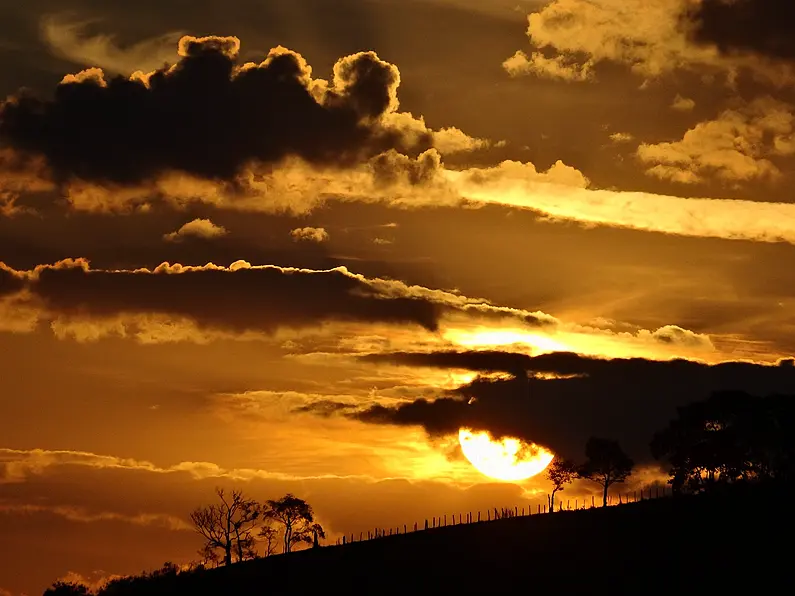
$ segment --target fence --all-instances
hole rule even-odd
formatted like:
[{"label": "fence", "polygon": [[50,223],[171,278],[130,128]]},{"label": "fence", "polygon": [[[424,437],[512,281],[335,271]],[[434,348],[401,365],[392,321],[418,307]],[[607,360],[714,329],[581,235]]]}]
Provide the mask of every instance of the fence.
[{"label": "fence", "polygon": [[[444,527],[493,521],[503,519],[529,516],[548,513],[548,505],[537,504],[533,514],[533,506],[506,508],[495,508],[482,511],[444,515],[427,519],[422,523],[405,524],[401,526],[386,528],[377,528],[363,532],[359,532],[358,539],[355,533],[337,538],[336,545],[342,545]],[[648,488],[624,493],[620,493],[616,496],[608,495],[607,506],[616,506],[668,497],[672,496],[671,488],[664,486],[654,486]],[[557,500],[558,511],[568,511],[598,508],[602,506],[602,500],[594,495],[589,499],[566,499],[566,507],[563,506],[563,500]],[[547,504],[551,500],[547,494]]]}]

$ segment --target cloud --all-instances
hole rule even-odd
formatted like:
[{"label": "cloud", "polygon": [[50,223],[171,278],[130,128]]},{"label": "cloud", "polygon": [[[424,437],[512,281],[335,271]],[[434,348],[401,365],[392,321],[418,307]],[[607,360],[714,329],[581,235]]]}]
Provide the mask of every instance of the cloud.
[{"label": "cloud", "polygon": [[[304,213],[329,200],[375,202],[410,208],[497,204],[536,211],[546,218],[683,235],[775,242],[795,240],[795,207],[788,204],[678,197],[592,188],[585,174],[560,160],[544,172],[531,163],[507,161],[493,167],[455,170],[444,165],[437,144],[457,149],[479,147],[481,142],[449,129],[434,132],[419,118],[398,110],[399,70],[373,53],[356,54],[337,61],[331,82],[313,78],[311,69],[299,54],[276,47],[261,64],[239,65],[235,60],[240,47],[237,38],[185,38],[180,41],[181,62],[167,70],[108,81],[96,71],[77,76],[78,81],[58,86],[54,101],[41,101],[25,95],[10,99],[0,111],[0,135],[13,146],[0,155],[1,180],[18,180],[5,191],[7,204],[14,208],[14,199],[31,180],[40,180],[39,192],[58,182],[71,208],[92,211],[129,211],[162,200],[181,209],[197,201],[220,208],[248,211]],[[640,147],[649,175],[693,184],[711,173],[731,182],[778,175],[770,156],[795,153],[788,106],[764,98],[733,109],[689,132],[683,140]],[[577,23],[593,11],[615,10],[619,4],[611,0],[600,0],[572,17],[563,15],[561,23]],[[581,0],[558,0],[540,12],[542,22],[555,11],[568,11]],[[727,141],[742,136],[737,147],[726,148]],[[655,0],[653,13],[664,5]],[[120,109],[127,100],[135,107]]]},{"label": "cloud", "polygon": [[86,30],[94,21],[70,22],[56,15],[50,15],[42,18],[40,25],[41,36],[54,53],[73,62],[91,67],[96,67],[112,73],[129,75],[137,71],[149,72],[162,67],[166,63],[174,63],[177,58],[176,45],[183,34],[179,32],[173,32],[141,41],[127,47],[121,47],[114,36],[105,34],[87,35]]},{"label": "cloud", "polygon": [[329,235],[324,228],[305,227],[301,228],[293,229],[290,233],[294,240],[295,241],[307,241],[319,243],[325,242],[329,239]]},{"label": "cloud", "polygon": [[671,107],[674,110],[684,112],[692,111],[695,107],[696,103],[693,99],[684,97],[678,93],[672,102]]},{"label": "cloud", "polygon": [[696,183],[711,175],[728,182],[748,181],[754,179],[775,179],[781,175],[779,169],[769,160],[770,156],[795,154],[795,136],[793,132],[794,115],[792,106],[769,97],[762,97],[737,108],[725,110],[716,119],[700,123],[688,131],[680,141],[640,145],[636,154],[645,163],[656,164],[647,170],[647,174],[661,178],[686,183]]},{"label": "cloud", "polygon": [[569,82],[582,82],[594,79],[593,69],[594,63],[590,60],[580,64],[565,56],[560,55],[549,58],[540,52],[533,52],[529,55],[522,51],[518,51],[503,62],[503,68],[513,77],[530,74],[545,78],[562,80]]},{"label": "cloud", "polygon": [[419,399],[391,406],[377,405],[346,415],[369,423],[421,426],[432,436],[456,433],[461,426],[488,430],[499,436],[516,436],[548,447],[562,456],[580,458],[586,440],[592,435],[614,437],[640,462],[651,462],[648,445],[652,435],[675,416],[677,406],[706,398],[712,391],[729,390],[746,391],[756,395],[775,393],[795,394],[795,370],[792,366],[755,364],[746,362],[727,362],[711,365],[688,360],[655,361],[638,358],[607,360],[560,352],[536,356],[494,352],[444,352],[440,353],[399,353],[368,356],[367,360],[379,363],[391,362],[400,365],[467,369],[480,372],[502,371],[514,375],[512,379],[483,377],[452,391],[440,391],[436,400]]},{"label": "cloud", "polygon": [[207,240],[220,237],[226,235],[227,231],[224,227],[215,225],[208,219],[195,219],[180,227],[177,231],[164,235],[164,240],[172,242],[179,242],[188,237],[193,237]]},{"label": "cloud", "polygon": [[[554,173],[525,179],[519,176],[496,175],[495,169],[444,170],[443,174],[458,194],[475,203],[500,205],[533,210],[554,221],[575,221],[587,226],[601,225],[688,236],[771,242],[795,243],[795,205],[783,202],[767,202],[693,197],[689,198],[658,194],[590,188],[586,186],[587,178],[572,167],[562,166]],[[745,156],[740,150],[728,155],[720,151],[712,159],[705,151],[705,147],[695,142],[692,150],[696,158],[689,153],[669,154],[667,145],[642,150],[647,159],[680,160],[684,163],[706,168],[709,162],[720,168],[727,179],[743,173],[752,174],[765,169],[762,159]],[[668,165],[657,164],[659,168],[670,168],[669,176],[681,175],[688,181],[699,174],[678,164]],[[789,151],[789,137],[783,135],[778,142],[778,152]],[[699,151],[703,152],[706,161],[695,161]],[[756,129],[757,124],[745,124],[747,130]],[[724,126],[720,124],[709,130],[722,131]],[[719,142],[722,137],[716,133],[715,140]],[[712,142],[712,134],[706,136]],[[747,170],[740,169],[745,163]]]},{"label": "cloud", "polygon": [[541,327],[558,324],[555,318],[548,315],[493,305],[486,301],[389,279],[367,278],[342,267],[326,270],[288,268],[269,265],[255,266],[243,261],[224,267],[211,264],[196,266],[164,263],[153,269],[111,270],[93,269],[85,259],[69,259],[50,265],[41,265],[29,271],[17,271],[0,263],[8,311],[18,318],[15,330],[30,331],[40,322],[48,321],[55,335],[87,341],[109,336],[133,337],[145,342],[200,340],[233,336],[252,339],[286,329],[301,329],[335,322],[349,324],[416,325],[432,333],[436,333],[443,318],[459,317],[473,324],[509,322],[515,326]]},{"label": "cloud", "polygon": [[241,261],[224,268],[213,264],[197,266],[164,263],[153,269],[93,269],[85,259],[72,259],[23,271],[3,268],[25,283],[0,301],[0,331],[27,333],[46,328],[58,338],[88,343],[111,337],[125,338],[144,344],[187,342],[206,344],[221,340],[268,342],[305,358],[336,359],[350,365],[350,356],[387,350],[429,350],[464,346],[477,349],[501,347],[532,353],[560,350],[601,355],[640,354],[649,358],[696,357],[712,360],[723,357],[707,336],[672,327],[654,331],[609,321],[581,323],[561,320],[546,313],[496,304],[484,299],[388,279],[366,277],[342,267],[320,270],[251,265]]},{"label": "cloud", "polygon": [[[390,152],[403,156],[405,165],[429,152],[437,143],[439,151],[460,152],[487,146],[487,140],[471,138],[453,127],[433,132],[421,119],[399,111],[400,74],[397,67],[380,59],[375,52],[361,52],[336,61],[331,81],[312,78],[312,70],[301,55],[282,47],[273,48],[262,63],[238,63],[240,41],[234,37],[182,37],[178,45],[179,61],[171,67],[109,78],[97,67],[64,78],[51,100],[41,100],[23,91],[0,106],[0,138],[17,153],[45,160],[47,179],[57,184],[73,204],[122,204],[165,196],[188,197],[238,196],[255,193],[259,202],[279,193],[267,176],[287,161],[296,160],[321,172],[335,172],[369,164],[369,160]],[[288,188],[296,181],[282,179]]]},{"label": "cloud", "polygon": [[30,281],[29,290],[45,312],[67,320],[114,321],[123,328],[123,315],[156,315],[188,319],[201,329],[207,327],[240,333],[251,332],[272,333],[279,329],[312,326],[326,321],[377,322],[396,324],[415,324],[430,330],[436,330],[443,305],[413,294],[400,282],[375,281],[353,274],[344,268],[321,271],[270,266],[254,266],[240,261],[226,268],[213,265],[193,267],[164,263],[155,269],[117,270],[93,270],[86,260],[77,259],[39,267],[28,274]]},{"label": "cloud", "polygon": [[250,468],[227,469],[211,462],[201,462],[185,461],[166,467],[158,466],[148,461],[92,453],[83,451],[34,449],[24,450],[0,448],[0,483],[18,483],[26,481],[30,476],[43,474],[51,468],[66,466],[73,466],[98,470],[115,470],[144,472],[161,475],[173,475],[186,474],[196,480],[221,479],[240,481],[259,479],[283,480],[290,481],[301,480],[349,478],[368,479],[368,477],[338,476],[334,475],[300,476]]},{"label": "cloud", "polygon": [[774,58],[795,59],[795,42],[792,35],[791,23],[795,20],[795,5],[788,0],[702,0],[694,4],[688,14],[689,20],[693,23],[692,36],[697,42],[716,45],[722,53],[729,55],[746,52],[750,52]]},{"label": "cloud", "polygon": [[109,511],[93,512],[81,507],[62,505],[12,504],[0,502],[0,514],[19,515],[27,515],[39,513],[47,513],[61,517],[69,521],[83,523],[90,523],[114,521],[143,526],[159,526],[170,530],[183,531],[192,531],[193,527],[181,519],[167,514],[147,513],[142,513],[135,515],[128,515]]},{"label": "cloud", "polygon": [[615,143],[622,143],[631,142],[634,138],[633,134],[621,132],[617,132],[610,135],[610,139]]},{"label": "cloud", "polygon": [[[530,57],[521,51],[503,65],[510,74],[525,73],[577,81],[595,80],[591,69],[603,62],[626,64],[637,74],[646,78],[655,78],[680,69],[724,74],[729,81],[734,80],[739,72],[745,70],[780,86],[792,82],[794,73],[791,65],[781,62],[775,52],[743,53],[720,51],[709,37],[703,24],[697,41],[691,38],[691,30],[696,27],[690,20],[692,6],[691,0],[553,0],[528,16],[527,34],[535,51]],[[741,12],[728,9],[735,17],[736,30],[745,26]],[[709,0],[705,3],[713,16],[715,6],[726,4],[719,0]],[[750,37],[763,38],[764,28],[757,28],[758,33],[745,34]],[[754,3],[740,1],[731,4],[736,7]],[[759,6],[782,3],[758,2]],[[710,26],[715,21],[704,21],[702,10],[701,19]],[[752,44],[746,44],[748,49],[757,50]],[[779,24],[780,31],[785,31],[785,25]]]},{"label": "cloud", "polygon": [[0,297],[18,292],[24,286],[25,282],[24,275],[23,275],[1,262],[0,263]]}]

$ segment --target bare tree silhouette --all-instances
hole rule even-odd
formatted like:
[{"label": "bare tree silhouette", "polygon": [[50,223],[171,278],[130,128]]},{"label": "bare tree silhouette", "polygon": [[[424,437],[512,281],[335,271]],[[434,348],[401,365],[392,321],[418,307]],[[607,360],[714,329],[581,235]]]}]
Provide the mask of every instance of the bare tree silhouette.
[{"label": "bare tree silhouette", "polygon": [[207,560],[213,552],[222,551],[225,566],[233,563],[233,555],[240,561],[255,556],[253,532],[259,523],[262,514],[261,505],[254,500],[246,498],[240,490],[233,490],[230,499],[222,488],[216,488],[216,494],[221,502],[198,508],[191,513],[190,517],[195,529],[205,540],[205,545],[200,552]]},{"label": "bare tree silhouette", "polygon": [[[279,533],[278,529],[267,523],[261,527],[258,537],[264,542],[264,549],[263,556],[267,557],[276,553],[276,544],[279,537]],[[263,517],[268,521],[268,515]]]}]

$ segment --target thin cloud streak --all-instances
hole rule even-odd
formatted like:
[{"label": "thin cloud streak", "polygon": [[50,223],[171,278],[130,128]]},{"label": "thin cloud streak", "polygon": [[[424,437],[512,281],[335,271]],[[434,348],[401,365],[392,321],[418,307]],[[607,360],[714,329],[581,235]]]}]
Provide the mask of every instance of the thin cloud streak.
[{"label": "thin cloud streak", "polygon": [[0,448],[0,484],[24,482],[29,476],[42,474],[49,468],[59,466],[77,466],[98,469],[110,469],[147,472],[155,474],[173,474],[186,473],[196,480],[201,480],[217,478],[238,481],[248,481],[256,479],[291,481],[330,479],[351,479],[375,482],[381,480],[365,475],[342,475],[326,474],[310,476],[301,476],[250,468],[227,469],[210,462],[182,462],[166,467],[158,466],[151,462],[129,458],[125,458],[82,451],[33,449],[27,450]]},{"label": "thin cloud streak", "polygon": [[154,513],[142,513],[135,515],[127,515],[108,511],[92,512],[82,507],[63,505],[48,505],[4,503],[0,502],[0,514],[13,515],[52,514],[73,522],[86,523],[109,522],[121,522],[141,526],[157,526],[176,531],[193,531],[193,527],[184,521],[171,515]]},{"label": "thin cloud streak", "polygon": [[488,183],[476,183],[471,180],[472,171],[448,171],[444,173],[465,198],[484,204],[495,204],[532,210],[548,216],[551,220],[574,221],[587,225],[599,225],[694,237],[704,237],[765,242],[784,242],[795,244],[795,205],[787,203],[703,198],[688,198],[639,192],[626,192],[509,180],[498,180]]}]

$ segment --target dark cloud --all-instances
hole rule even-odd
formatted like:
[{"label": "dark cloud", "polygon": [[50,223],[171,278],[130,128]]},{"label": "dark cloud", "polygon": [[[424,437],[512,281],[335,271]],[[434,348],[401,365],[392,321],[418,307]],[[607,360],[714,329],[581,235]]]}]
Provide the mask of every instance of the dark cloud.
[{"label": "dark cloud", "polygon": [[22,92],[8,100],[0,111],[0,139],[18,150],[45,156],[55,178],[62,182],[74,179],[125,184],[140,183],[168,171],[179,171],[207,179],[230,181],[250,162],[272,163],[293,155],[315,164],[344,166],[363,161],[390,148],[414,156],[431,147],[431,134],[407,133],[379,125],[379,118],[397,109],[397,88],[401,77],[396,67],[379,59],[374,52],[362,52],[338,60],[328,88],[311,78],[311,70],[300,55],[282,48],[273,49],[264,63],[241,66],[238,62],[239,39],[216,37],[200,38],[184,37],[179,44],[180,62],[146,75],[106,79],[101,70],[94,69],[66,77],[47,101]]},{"label": "dark cloud", "polygon": [[523,375],[530,367],[533,361],[532,357],[524,354],[488,350],[480,351],[465,352],[447,351],[426,353],[416,352],[396,352],[381,354],[368,354],[358,358],[365,362],[398,364],[408,366],[422,366],[438,368],[458,368],[481,372],[505,372],[517,375]]},{"label": "dark cloud", "polygon": [[789,0],[701,0],[686,16],[692,23],[692,34],[697,42],[716,44],[721,51],[725,53],[748,51],[774,58],[795,59],[795,37],[793,37],[793,22],[795,22],[795,4]]},{"label": "dark cloud", "polygon": [[4,263],[0,262],[0,297],[17,292],[24,286],[24,279],[19,276],[16,272],[5,265]]},{"label": "dark cloud", "polygon": [[738,390],[760,395],[775,393],[795,394],[795,372],[790,361],[783,361],[778,367],[742,362],[728,362],[712,365],[687,360],[655,361],[640,359],[596,359],[569,353],[554,353],[534,357],[494,352],[443,352],[426,354],[398,353],[368,357],[370,361],[443,368],[462,368],[478,371],[504,371],[517,375],[511,379],[480,378],[433,401],[422,399],[392,407],[376,406],[352,416],[371,423],[423,426],[431,436],[455,432],[462,426],[488,430],[498,435],[517,436],[547,446],[563,456],[581,458],[586,440],[591,436],[615,437],[638,461],[649,461],[648,443],[653,433],[666,425],[675,415],[677,406],[703,399],[716,390]]},{"label": "dark cloud", "polygon": [[108,271],[90,269],[86,261],[76,260],[38,268],[30,288],[48,312],[75,316],[106,317],[131,313],[151,313],[188,317],[204,327],[221,328],[240,332],[248,330],[271,332],[284,327],[301,327],[335,320],[419,325],[430,330],[436,330],[440,308],[430,301],[406,296],[391,296],[377,290],[364,280],[342,270],[319,271],[265,267],[233,266],[229,268],[210,266],[191,268],[165,264],[153,270]]}]

